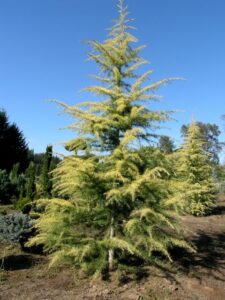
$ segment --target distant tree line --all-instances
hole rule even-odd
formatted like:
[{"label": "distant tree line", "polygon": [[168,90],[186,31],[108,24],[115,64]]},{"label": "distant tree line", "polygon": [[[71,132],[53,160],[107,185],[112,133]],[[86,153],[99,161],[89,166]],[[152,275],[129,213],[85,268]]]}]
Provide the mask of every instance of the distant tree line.
[{"label": "distant tree line", "polygon": [[27,203],[38,197],[51,197],[52,187],[50,171],[54,169],[61,159],[53,155],[52,150],[52,146],[47,146],[45,153],[34,153],[34,151],[29,149],[25,138],[22,132],[15,123],[11,124],[5,111],[1,109],[0,114],[0,190],[0,203],[14,203],[18,208],[22,208]]},{"label": "distant tree line", "polygon": [[[47,146],[45,153],[34,153],[34,151],[29,149],[23,133],[15,123],[10,124],[7,114],[4,110],[0,110],[0,152],[1,156],[0,163],[0,203],[9,203],[18,201],[18,199],[24,203],[40,196],[47,197],[51,197],[52,193],[52,181],[49,172],[55,168],[60,161],[60,159],[52,154],[52,146]],[[219,140],[219,136],[221,133],[218,126],[216,124],[197,122],[200,132],[201,137],[203,141],[203,148],[210,156],[210,160],[214,166],[214,173],[218,180],[225,177],[224,166],[219,164],[219,154],[222,149],[223,145]],[[180,149],[175,144],[172,138],[163,134],[158,139],[157,147],[165,154],[169,154]],[[189,127],[189,124],[181,125],[181,137],[186,138]]]}]

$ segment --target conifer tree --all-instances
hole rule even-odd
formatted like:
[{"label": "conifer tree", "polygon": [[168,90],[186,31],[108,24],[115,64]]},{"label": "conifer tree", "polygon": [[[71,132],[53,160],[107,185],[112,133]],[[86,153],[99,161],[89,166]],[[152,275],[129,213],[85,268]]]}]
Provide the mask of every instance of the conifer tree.
[{"label": "conifer tree", "polygon": [[9,176],[6,171],[7,170],[1,170],[0,168],[0,204],[5,203],[10,203],[11,193],[11,189],[12,187],[10,181]]},{"label": "conifer tree", "polygon": [[[129,32],[132,28],[129,24],[128,13],[124,3],[119,0],[119,18],[111,30],[108,39],[102,43],[95,41],[90,42],[93,52],[89,54],[89,58],[97,63],[101,74],[95,77],[101,84],[89,87],[85,89],[98,97],[98,101],[85,102],[72,106],[56,101],[63,107],[65,112],[71,115],[75,120],[70,129],[77,131],[77,136],[66,144],[66,149],[71,151],[71,155],[64,158],[54,171],[54,190],[62,197],[67,197],[69,201],[60,199],[40,200],[41,205],[46,204],[45,213],[41,215],[36,225],[39,234],[30,241],[29,245],[43,243],[47,251],[52,252],[51,265],[62,263],[70,263],[79,268],[98,275],[105,269],[113,270],[119,265],[124,257],[131,256],[150,262],[155,261],[154,252],[158,251],[171,260],[169,249],[174,245],[182,247],[189,247],[187,243],[175,237],[174,232],[177,228],[173,212],[169,211],[164,204],[165,200],[170,197],[169,176],[166,167],[167,163],[161,152],[156,149],[149,155],[144,155],[140,145],[150,141],[152,134],[159,124],[171,118],[168,112],[154,111],[149,110],[148,102],[159,99],[155,92],[159,87],[176,79],[170,78],[144,85],[152,71],[139,75],[135,71],[147,62],[138,55],[143,47],[135,47],[131,46],[138,40]],[[168,226],[172,230],[165,230]]]},{"label": "conifer tree", "polygon": [[[210,160],[212,164],[213,164],[215,168],[219,163],[219,153],[221,152],[223,144],[219,140],[219,136],[221,133],[219,129],[218,125],[210,123],[196,122],[196,126],[197,124],[200,130],[201,138],[204,142],[203,147],[206,152],[210,154]],[[186,125],[182,125],[181,129],[181,133],[184,138],[187,134],[189,125],[188,124]]]},{"label": "conifer tree", "polygon": [[29,202],[30,201],[34,200],[36,192],[35,177],[35,164],[32,162],[30,162],[29,167],[27,169],[25,174],[26,178],[26,198]]},{"label": "conifer tree", "polygon": [[9,175],[10,180],[12,181],[16,181],[19,175],[19,173],[20,163],[15,163],[17,164],[14,164],[11,171]]},{"label": "conifer tree", "polygon": [[43,197],[47,197],[47,198],[51,196],[52,185],[50,172],[52,163],[52,146],[47,146],[46,150],[42,167],[41,181]]},{"label": "conifer tree", "polygon": [[206,153],[204,145],[205,141],[204,141],[199,127],[196,122],[192,122],[189,126],[185,140],[183,145],[181,149],[178,153],[178,168],[177,173],[178,179],[181,183],[180,188],[181,193],[180,194],[181,198],[180,203],[185,211],[194,215],[203,215],[208,212],[213,205],[215,196],[215,184],[213,180],[213,169],[212,165],[210,161],[210,153]]},{"label": "conifer tree", "polygon": [[19,162],[20,166],[19,172],[24,171],[28,167],[29,161],[29,150],[26,141],[22,132],[15,123],[11,124],[9,122],[8,117],[5,111],[0,109],[0,158],[1,156],[0,165],[0,169],[5,169],[8,173],[12,170],[13,165]]},{"label": "conifer tree", "polygon": [[175,146],[173,140],[168,136],[163,135],[163,136],[160,137],[159,140],[158,146],[161,151],[168,154],[173,152],[175,148]]}]

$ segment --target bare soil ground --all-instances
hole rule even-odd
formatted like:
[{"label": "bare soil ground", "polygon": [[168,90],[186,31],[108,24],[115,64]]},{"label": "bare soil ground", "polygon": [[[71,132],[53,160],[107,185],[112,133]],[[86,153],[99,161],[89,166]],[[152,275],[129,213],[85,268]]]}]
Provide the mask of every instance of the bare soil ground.
[{"label": "bare soil ground", "polygon": [[[90,300],[94,299],[99,300],[117,299],[118,300],[143,300],[152,299],[159,300],[163,299],[174,300],[182,299],[203,300],[225,300],[225,199],[220,199],[212,215],[205,217],[184,217],[183,220],[186,226],[186,235],[194,244],[198,250],[195,254],[188,254],[181,251],[177,251],[173,253],[174,261],[172,272],[167,271],[168,264],[162,269],[151,267],[144,270],[141,268],[139,274],[127,276],[123,277],[123,281],[112,278],[111,281],[92,281],[87,278],[80,278],[68,269],[62,269],[53,271],[47,270],[47,257],[24,253],[17,249],[8,250],[4,263],[4,272],[0,273],[0,300]],[[0,254],[5,246],[0,244]]]}]

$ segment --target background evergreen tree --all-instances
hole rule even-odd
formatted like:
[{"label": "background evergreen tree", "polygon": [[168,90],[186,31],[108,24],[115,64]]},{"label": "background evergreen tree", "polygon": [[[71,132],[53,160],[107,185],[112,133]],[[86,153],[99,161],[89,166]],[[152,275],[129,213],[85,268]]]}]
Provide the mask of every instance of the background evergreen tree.
[{"label": "background evergreen tree", "polygon": [[17,164],[14,164],[10,173],[9,174],[9,178],[11,185],[11,202],[14,203],[16,202],[19,196],[20,192],[19,176],[20,177],[19,171],[20,167],[20,163],[15,163]]},{"label": "background evergreen tree", "polygon": [[215,196],[215,185],[213,179],[213,168],[210,162],[210,153],[205,152],[205,140],[203,140],[201,129],[197,123],[192,122],[189,126],[188,129],[184,144],[183,144],[181,149],[178,153],[178,177],[181,182],[181,188],[182,192],[181,195],[182,199],[180,200],[183,206],[185,211],[194,215],[202,215],[208,212],[213,205]]},{"label": "background evergreen tree", "polygon": [[8,172],[10,172],[14,164],[20,162],[20,172],[24,171],[27,167],[29,163],[29,159],[28,156],[29,152],[28,147],[22,132],[16,124],[10,124],[6,113],[4,110],[0,110],[0,158],[1,156],[0,163],[0,169],[4,169]]},{"label": "background evergreen tree", "polygon": [[9,176],[6,171],[7,170],[1,170],[0,168],[0,204],[6,204],[10,203],[11,193],[11,183],[9,177]]},{"label": "background evergreen tree", "polygon": [[[35,153],[32,151],[30,151],[30,161],[33,161],[36,167],[36,175],[39,179],[41,177],[43,168],[43,165],[45,158],[46,153]],[[52,155],[51,164],[50,170],[54,169],[61,160],[60,158],[54,155]]]},{"label": "background evergreen tree", "polygon": [[21,195],[24,195],[25,183],[25,181],[24,174],[19,174],[19,163],[13,165],[12,171],[8,174],[5,170],[0,170],[0,203],[8,204],[15,203]]},{"label": "background evergreen tree", "polygon": [[51,196],[52,186],[51,176],[50,173],[52,167],[53,169],[52,160],[52,146],[47,146],[43,162],[42,168],[41,179],[42,191],[43,197],[47,197],[47,198]]},{"label": "background evergreen tree", "polygon": [[[218,126],[215,124],[199,122],[196,122],[196,126],[197,124],[199,128],[199,133],[201,136],[201,140],[204,141],[203,145],[203,149],[208,153],[210,154],[210,161],[214,164],[219,164],[219,154],[222,149],[222,143],[219,142],[219,136],[221,133]],[[182,125],[181,129],[181,133],[183,137],[187,137],[188,131],[190,124],[188,125]]]},{"label": "background evergreen tree", "polygon": [[27,169],[25,173],[26,181],[26,197],[27,201],[31,201],[34,200],[36,192],[35,177],[35,164],[32,162],[30,162],[29,167]]},{"label": "background evergreen tree", "polygon": [[169,137],[164,135],[159,138],[159,141],[158,146],[161,151],[168,154],[173,152],[175,150],[175,146],[173,140]]},{"label": "background evergreen tree", "polygon": [[24,175],[23,173],[19,175],[17,180],[17,184],[19,193],[19,200],[21,200],[25,198],[26,196],[26,180],[25,173]]},{"label": "background evergreen tree", "polygon": [[[98,97],[98,101],[82,103],[72,106],[57,102],[64,108],[65,112],[73,116],[75,123],[70,127],[78,132],[77,137],[66,144],[66,148],[72,152],[71,156],[66,156],[54,171],[54,187],[59,195],[69,197],[69,202],[61,199],[42,200],[38,203],[46,205],[45,213],[41,215],[36,225],[39,234],[30,241],[29,245],[43,243],[46,250],[52,252],[51,265],[64,262],[71,263],[77,267],[99,276],[105,268],[112,270],[129,256],[151,262],[157,260],[154,254],[156,250],[171,260],[169,249],[174,245],[182,247],[189,247],[186,243],[174,236],[174,231],[177,227],[173,212],[169,211],[163,202],[170,197],[169,178],[166,159],[162,159],[162,153],[158,150],[153,151],[150,156],[142,155],[140,145],[150,140],[155,129],[162,122],[170,118],[167,112],[149,110],[147,102],[158,99],[155,91],[160,87],[176,78],[169,78],[143,86],[144,82],[148,79],[152,71],[137,76],[135,70],[147,62],[138,55],[143,47],[131,47],[138,40],[129,32],[130,26],[127,17],[128,13],[122,0],[119,3],[119,19],[115,23],[107,40],[102,43],[90,42],[94,52],[89,54],[89,58],[97,63],[100,69],[100,75],[95,77],[102,84],[89,87],[85,90],[93,93]],[[172,230],[165,230],[168,226]]]},{"label": "background evergreen tree", "polygon": [[15,164],[14,164],[11,171],[9,176],[11,181],[17,181],[18,176],[19,174],[20,164],[19,162]]}]

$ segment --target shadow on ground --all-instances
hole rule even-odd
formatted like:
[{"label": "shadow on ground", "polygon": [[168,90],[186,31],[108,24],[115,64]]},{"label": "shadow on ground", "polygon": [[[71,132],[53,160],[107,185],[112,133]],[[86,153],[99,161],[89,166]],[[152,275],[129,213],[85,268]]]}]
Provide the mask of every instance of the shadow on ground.
[{"label": "shadow on ground", "polygon": [[183,272],[191,275],[200,280],[201,280],[204,275],[211,276],[218,280],[225,281],[225,233],[206,233],[200,230],[197,237],[192,240],[192,242],[195,246],[197,251],[195,254],[189,253],[181,249],[177,249],[173,250],[172,255],[175,262],[178,268]]},{"label": "shadow on ground", "polygon": [[225,206],[223,205],[219,205],[215,207],[211,210],[210,215],[215,215],[213,216],[220,215],[225,215]]},{"label": "shadow on ground", "polygon": [[34,256],[25,254],[20,254],[22,255],[12,255],[4,257],[5,258],[1,260],[0,263],[5,271],[10,271],[17,270],[28,269],[30,268],[39,262],[39,260],[34,258]]}]

